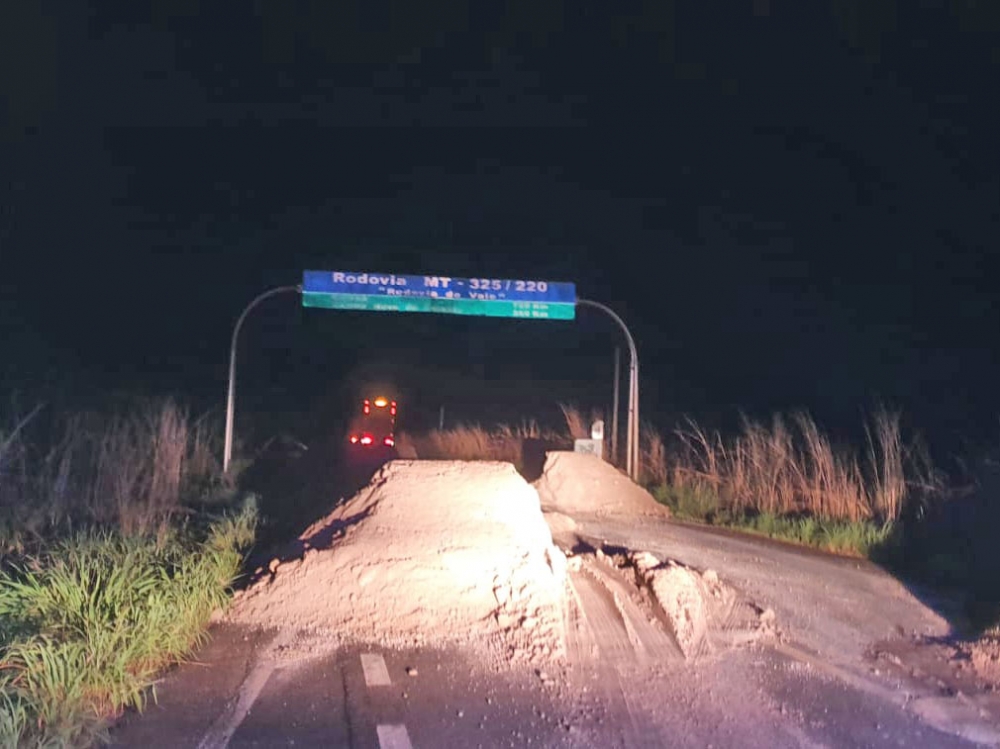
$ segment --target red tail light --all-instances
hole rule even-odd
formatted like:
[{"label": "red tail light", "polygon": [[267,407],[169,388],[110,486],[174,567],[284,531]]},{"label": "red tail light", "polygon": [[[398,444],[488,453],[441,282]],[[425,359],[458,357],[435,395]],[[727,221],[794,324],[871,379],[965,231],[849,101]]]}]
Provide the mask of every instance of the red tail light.
[{"label": "red tail light", "polygon": [[366,434],[361,437],[360,442],[363,445],[371,445],[374,440],[371,434]]},{"label": "red tail light", "polygon": [[384,445],[389,447],[393,447],[394,445],[394,438],[391,436],[386,436],[383,441]]},{"label": "red tail light", "polygon": [[350,441],[352,444],[356,444],[360,441],[358,435],[351,435],[350,437]]}]

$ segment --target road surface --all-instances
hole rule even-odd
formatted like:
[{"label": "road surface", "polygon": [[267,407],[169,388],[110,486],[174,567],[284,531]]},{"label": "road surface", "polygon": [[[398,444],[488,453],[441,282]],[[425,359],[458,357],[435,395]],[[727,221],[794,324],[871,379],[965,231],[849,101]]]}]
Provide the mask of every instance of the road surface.
[{"label": "road surface", "polygon": [[[947,622],[876,566],[753,538],[719,533],[670,521],[576,516],[553,533],[557,543],[572,555],[572,600],[566,612],[568,627],[567,660],[557,667],[494,672],[462,650],[395,650],[366,646],[315,654],[282,651],[280,633],[257,633],[221,626],[196,660],[171,672],[158,687],[158,700],[140,716],[129,716],[113,731],[113,747],[379,747],[383,749],[414,747],[840,747],[895,746],[963,747],[1000,745],[1000,698],[981,689],[961,665],[929,657],[925,639],[947,635]],[[646,551],[701,571],[712,570],[739,595],[716,612],[708,636],[694,652],[686,653],[627,575],[608,562],[622,549]],[[759,623],[773,612],[774,629],[761,635]]]}]

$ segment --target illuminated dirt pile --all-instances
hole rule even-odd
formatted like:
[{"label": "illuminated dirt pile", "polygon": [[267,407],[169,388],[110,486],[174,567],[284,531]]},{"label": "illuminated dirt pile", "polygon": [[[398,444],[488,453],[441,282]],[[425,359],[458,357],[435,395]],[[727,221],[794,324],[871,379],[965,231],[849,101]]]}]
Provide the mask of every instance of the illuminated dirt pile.
[{"label": "illuminated dirt pile", "polygon": [[547,455],[542,475],[535,483],[543,510],[552,513],[594,513],[598,515],[669,515],[669,510],[657,502],[652,496],[607,462],[590,454],[566,452],[552,452]]},{"label": "illuminated dirt pile", "polygon": [[553,543],[535,492],[509,464],[496,462],[396,461],[385,465],[366,488],[300,534],[297,553],[288,554],[288,561],[273,560],[261,579],[237,597],[227,618],[243,623],[311,633],[327,644],[355,641],[404,646],[458,643],[479,648],[508,660],[542,660],[563,656],[565,644],[562,614],[568,588],[565,557]]}]

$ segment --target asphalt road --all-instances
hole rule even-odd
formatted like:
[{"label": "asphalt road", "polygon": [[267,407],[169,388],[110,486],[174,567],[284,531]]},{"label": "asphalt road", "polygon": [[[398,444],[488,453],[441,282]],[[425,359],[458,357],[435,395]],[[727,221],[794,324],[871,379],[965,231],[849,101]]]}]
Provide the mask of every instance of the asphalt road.
[{"label": "asphalt road", "polygon": [[[568,661],[556,669],[491,672],[469,652],[424,650],[400,651],[368,647],[313,654],[282,650],[278,635],[218,626],[196,661],[173,670],[157,688],[158,701],[140,715],[128,715],[112,733],[115,747],[377,747],[384,749],[415,747],[856,747],[879,746],[960,747],[1000,745],[1000,708],[996,694],[985,693],[956,665],[921,658],[921,637],[946,635],[948,623],[889,576],[869,564],[663,521],[576,517],[573,532],[556,534],[559,545],[576,550],[582,565],[573,572],[574,603],[569,615]],[[710,569],[739,591],[742,611],[774,610],[778,635],[741,644],[736,615],[718,621],[716,647],[686,658],[664,627],[658,627],[625,577],[618,578],[594,560],[596,548],[645,550],[701,570]]]}]

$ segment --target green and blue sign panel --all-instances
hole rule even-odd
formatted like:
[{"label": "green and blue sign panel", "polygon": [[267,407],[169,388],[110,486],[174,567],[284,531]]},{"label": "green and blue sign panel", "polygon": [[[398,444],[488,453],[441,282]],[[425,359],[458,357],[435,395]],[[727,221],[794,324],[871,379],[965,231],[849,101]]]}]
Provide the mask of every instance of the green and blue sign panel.
[{"label": "green and blue sign panel", "polygon": [[421,312],[529,319],[571,320],[575,318],[576,292],[574,283],[519,279],[468,278],[345,272],[312,271],[308,270],[303,273],[302,306],[335,309],[401,312]]}]

